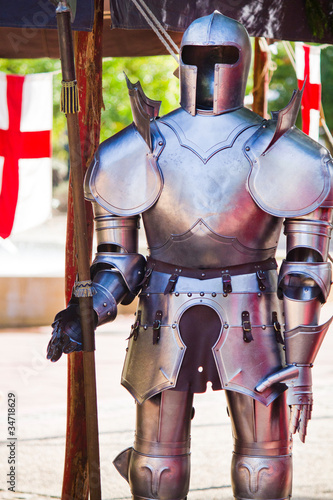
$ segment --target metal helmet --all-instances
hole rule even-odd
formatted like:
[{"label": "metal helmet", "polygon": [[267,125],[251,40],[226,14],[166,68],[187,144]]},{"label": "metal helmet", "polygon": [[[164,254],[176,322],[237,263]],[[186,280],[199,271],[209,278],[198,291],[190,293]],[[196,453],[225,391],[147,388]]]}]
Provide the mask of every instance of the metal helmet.
[{"label": "metal helmet", "polygon": [[223,15],[215,10],[211,15],[202,17],[192,22],[184,33],[181,44],[180,61],[180,105],[191,114],[201,113],[218,115],[243,106],[247,79],[251,60],[251,46],[249,36],[246,30],[239,22]]}]

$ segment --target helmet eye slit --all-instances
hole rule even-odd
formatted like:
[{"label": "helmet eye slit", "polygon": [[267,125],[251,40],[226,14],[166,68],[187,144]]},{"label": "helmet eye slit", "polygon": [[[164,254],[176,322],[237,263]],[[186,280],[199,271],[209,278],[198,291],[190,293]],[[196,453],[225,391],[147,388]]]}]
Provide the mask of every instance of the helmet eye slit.
[{"label": "helmet eye slit", "polygon": [[182,47],[182,61],[184,64],[197,66],[199,71],[207,69],[210,70],[214,69],[215,64],[223,64],[234,65],[239,59],[239,50],[236,46],[230,45],[211,46],[213,45],[205,46],[190,45]]}]

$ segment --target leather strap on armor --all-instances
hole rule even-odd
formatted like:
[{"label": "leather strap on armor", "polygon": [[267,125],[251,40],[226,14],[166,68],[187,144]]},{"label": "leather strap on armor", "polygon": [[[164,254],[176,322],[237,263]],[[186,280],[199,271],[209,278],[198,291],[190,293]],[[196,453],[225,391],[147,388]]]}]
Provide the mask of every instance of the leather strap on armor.
[{"label": "leather strap on armor", "polygon": [[231,278],[230,274],[226,274],[222,276],[223,292],[224,294],[228,294],[232,292]]},{"label": "leather strap on armor", "polygon": [[133,337],[134,341],[136,341],[138,337],[141,324],[141,314],[142,314],[141,310],[138,310],[137,313],[137,318],[135,322],[131,327],[131,331],[130,335],[127,340],[128,340]]},{"label": "leather strap on armor", "polygon": [[154,345],[158,343],[160,339],[161,324],[162,316],[162,312],[163,311],[160,310],[156,311],[155,319],[153,323],[153,343]]},{"label": "leather strap on armor", "polygon": [[282,344],[283,346],[284,342],[281,331],[281,326],[278,320],[277,312],[273,310],[272,315],[272,322],[275,332],[276,341],[281,344]]},{"label": "leather strap on armor", "polygon": [[169,279],[168,283],[164,291],[164,295],[166,295],[174,291],[179,275],[177,274],[172,274]]},{"label": "leather strap on armor", "polygon": [[242,314],[242,320],[243,336],[243,340],[248,343],[254,340],[252,334],[252,328],[250,320],[250,315],[248,311],[243,311]]},{"label": "leather strap on armor", "polygon": [[167,274],[192,278],[201,280],[205,280],[215,278],[226,276],[225,280],[227,281],[229,276],[234,276],[254,273],[277,269],[276,259],[272,258],[259,262],[255,262],[239,265],[231,266],[227,268],[190,268],[181,266],[177,266],[148,257],[147,261],[146,274],[149,269]]}]

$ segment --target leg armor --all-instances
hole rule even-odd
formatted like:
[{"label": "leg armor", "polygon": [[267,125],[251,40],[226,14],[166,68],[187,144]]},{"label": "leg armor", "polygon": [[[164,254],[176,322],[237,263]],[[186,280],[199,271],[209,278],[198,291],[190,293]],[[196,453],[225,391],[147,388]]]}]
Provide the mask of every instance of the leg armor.
[{"label": "leg armor", "polygon": [[231,474],[233,492],[235,500],[286,500],[291,498],[292,476],[292,442],[288,432],[289,412],[284,393],[267,407],[248,396],[230,391],[226,391],[229,412],[232,422],[234,442],[234,449]]},{"label": "leg armor", "polygon": [[137,417],[134,447],[126,450],[116,457],[114,464],[118,471],[129,483],[134,500],[150,500],[154,499],[167,500],[184,500],[188,492],[190,472],[190,427],[192,408],[193,394],[186,392],[167,390],[147,400],[141,405],[137,405]]}]

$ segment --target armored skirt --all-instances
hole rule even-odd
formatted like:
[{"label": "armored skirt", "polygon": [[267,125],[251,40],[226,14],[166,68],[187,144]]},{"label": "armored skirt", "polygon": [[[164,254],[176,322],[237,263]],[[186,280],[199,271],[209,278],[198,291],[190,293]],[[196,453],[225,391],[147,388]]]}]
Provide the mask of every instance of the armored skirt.
[{"label": "armored skirt", "polygon": [[232,266],[227,269],[196,269],[174,266],[148,258],[146,274],[136,313],[136,321],[132,328],[122,376],[122,383],[139,403],[166,389],[204,393],[209,382],[214,390],[226,389],[246,394],[268,406],[287,387],[283,384],[277,384],[259,394],[254,388],[268,375],[275,372],[283,366],[284,353],[280,325],[282,321],[281,302],[277,296],[277,265],[274,259],[244,265]]}]

